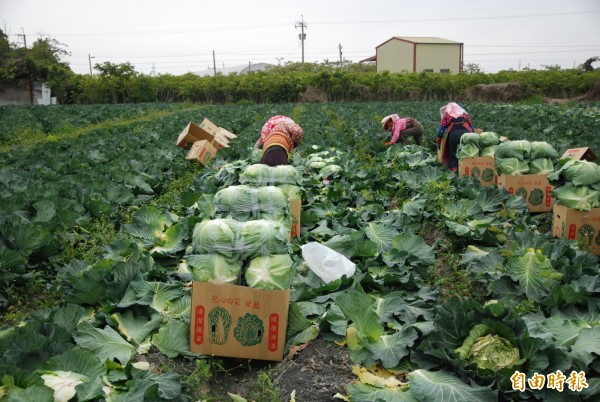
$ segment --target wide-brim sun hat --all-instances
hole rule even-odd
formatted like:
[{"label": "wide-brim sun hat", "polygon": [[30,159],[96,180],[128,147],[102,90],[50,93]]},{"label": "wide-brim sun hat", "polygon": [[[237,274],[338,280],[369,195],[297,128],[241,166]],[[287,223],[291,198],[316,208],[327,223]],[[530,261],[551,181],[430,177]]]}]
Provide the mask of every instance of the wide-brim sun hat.
[{"label": "wide-brim sun hat", "polygon": [[381,126],[384,128],[387,122],[387,121],[392,120],[392,121],[395,120],[394,117],[398,118],[396,114],[392,114],[385,117],[381,120]]}]

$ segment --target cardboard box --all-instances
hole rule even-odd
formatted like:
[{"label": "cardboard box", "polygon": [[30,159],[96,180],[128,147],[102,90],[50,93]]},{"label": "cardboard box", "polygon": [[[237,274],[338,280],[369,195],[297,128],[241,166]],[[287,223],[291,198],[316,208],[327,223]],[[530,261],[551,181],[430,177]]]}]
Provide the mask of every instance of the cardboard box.
[{"label": "cardboard box", "polygon": [[217,150],[209,141],[204,140],[200,140],[193,143],[193,144],[185,158],[189,160],[193,159],[197,160],[204,166],[208,166],[213,159],[215,158]]},{"label": "cardboard box", "polygon": [[553,236],[559,238],[565,238],[571,240],[577,240],[581,238],[586,247],[589,247],[590,251],[596,255],[600,255],[600,208],[595,208],[588,212],[565,207],[562,205],[554,205],[553,212]]},{"label": "cardboard box", "polygon": [[290,212],[292,220],[292,225],[290,234],[290,238],[292,238],[300,236],[301,218],[300,219],[301,213],[301,199],[290,199]]},{"label": "cardboard box", "polygon": [[220,126],[214,138],[218,141],[225,142],[223,143],[228,144],[229,140],[233,139],[238,137],[236,135],[221,127]]},{"label": "cardboard box", "polygon": [[205,140],[211,143],[211,145],[214,140],[214,136],[192,122],[190,122],[183,130],[179,135],[177,141],[177,145],[185,149],[189,144],[192,144],[198,141]]},{"label": "cardboard box", "polygon": [[200,123],[199,127],[211,135],[216,139],[214,144],[217,149],[221,149],[223,147],[228,147],[229,140],[237,137],[236,135],[223,128],[218,126],[206,118]]},{"label": "cardboard box", "polygon": [[[514,195],[521,195],[525,200],[530,212],[547,212],[552,210],[553,200],[550,194],[554,187],[549,182],[546,174],[540,174],[536,175],[497,175],[497,184],[499,188],[504,188],[510,193]],[[537,203],[534,199],[541,197],[541,203]],[[533,194],[537,197],[532,197]]]},{"label": "cardboard box", "polygon": [[465,158],[459,161],[459,168],[458,170],[459,176],[471,176],[479,178],[479,180],[482,186],[487,186],[496,185],[497,180],[495,162],[495,157],[473,157],[471,158]]},{"label": "cardboard box", "polygon": [[446,146],[447,146],[447,133],[444,133],[440,143],[440,145],[437,151],[438,162],[443,163],[444,163],[443,156],[444,151]]},{"label": "cardboard box", "polygon": [[210,355],[249,359],[282,361],[285,344],[290,294],[290,290],[260,290],[247,287],[194,281],[192,287],[192,298],[190,328],[190,352]]},{"label": "cardboard box", "polygon": [[219,130],[219,127],[206,118],[199,124],[199,127],[205,131],[206,132],[213,136],[216,136]]},{"label": "cardboard box", "polygon": [[229,139],[236,138],[238,137],[236,135],[222,128],[217,126],[209,120],[205,118],[201,124],[197,125],[192,122],[190,122],[178,136],[177,145],[181,147],[186,148],[191,143],[202,140],[205,140],[211,143],[217,150],[224,147],[228,147]]},{"label": "cardboard box", "polygon": [[566,150],[565,152],[561,157],[561,159],[568,158],[580,160],[584,160],[593,162],[593,161],[597,160],[597,156],[593,153],[589,147],[583,147],[581,148],[575,148]]}]

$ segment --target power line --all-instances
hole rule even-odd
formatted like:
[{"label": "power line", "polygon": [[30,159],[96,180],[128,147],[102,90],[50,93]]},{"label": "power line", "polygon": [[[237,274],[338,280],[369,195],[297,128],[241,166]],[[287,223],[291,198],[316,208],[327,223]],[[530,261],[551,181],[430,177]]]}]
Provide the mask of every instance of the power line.
[{"label": "power line", "polygon": [[515,52],[505,53],[501,52],[489,53],[470,53],[469,56],[483,56],[508,55],[531,54],[547,54],[566,53],[583,52],[583,51],[587,52],[594,51],[600,51],[600,47],[595,49],[577,50],[567,50],[547,51],[543,51],[535,52],[537,51],[519,52]]},{"label": "power line", "polygon": [[[316,25],[363,24],[399,23],[414,23],[433,22],[456,21],[456,17],[448,18],[431,18],[417,19],[413,18],[407,19],[379,20],[333,21],[319,21],[312,23]],[[461,16],[460,21],[469,20],[477,20],[475,21],[489,20],[524,18],[558,16],[589,14],[596,13],[600,13],[600,10],[590,10],[588,11],[565,12],[557,13],[549,13],[527,14],[516,15],[494,16],[488,16],[484,17],[478,16]]]},{"label": "power line", "polygon": [[163,30],[139,31],[126,31],[104,32],[76,33],[61,33],[47,34],[53,36],[75,36],[79,37],[94,36],[112,36],[151,35],[182,34],[208,32],[223,31],[236,30],[257,29],[279,27],[284,27],[288,25],[283,23],[276,24],[265,24],[259,25],[237,26],[221,26],[213,28],[195,28],[185,29]]}]

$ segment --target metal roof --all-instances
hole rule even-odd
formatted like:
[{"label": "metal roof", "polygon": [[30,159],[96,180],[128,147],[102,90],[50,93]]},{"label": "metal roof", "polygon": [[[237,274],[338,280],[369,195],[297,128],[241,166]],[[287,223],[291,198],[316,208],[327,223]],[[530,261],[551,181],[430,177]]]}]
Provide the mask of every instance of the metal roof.
[{"label": "metal roof", "polygon": [[375,55],[373,56],[371,56],[365,59],[359,61],[359,63],[361,63],[375,61],[377,60],[377,56]]},{"label": "metal roof", "polygon": [[377,48],[388,42],[394,40],[398,40],[410,43],[419,44],[461,44],[463,43],[450,40],[437,37],[415,37],[399,36],[395,36],[375,47]]}]

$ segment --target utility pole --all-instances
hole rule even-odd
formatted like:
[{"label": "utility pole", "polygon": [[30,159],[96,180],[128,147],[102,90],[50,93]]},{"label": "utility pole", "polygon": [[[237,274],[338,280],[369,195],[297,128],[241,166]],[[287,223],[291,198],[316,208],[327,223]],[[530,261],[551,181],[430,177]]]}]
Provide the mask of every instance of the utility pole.
[{"label": "utility pole", "polygon": [[304,64],[304,42],[306,38],[306,33],[305,35],[304,30],[307,26],[307,25],[303,20],[303,16],[302,14],[302,19],[301,21],[296,23],[295,28],[301,27],[301,34],[299,34],[299,39],[301,40],[302,46],[302,64]]},{"label": "utility pole", "polygon": [[23,37],[24,47],[27,48],[26,37],[24,30],[24,28],[21,28],[23,33],[22,34],[18,34],[15,36],[21,36]]},{"label": "utility pole", "polygon": [[92,57],[89,53],[88,55],[89,65],[90,76],[94,75],[93,74],[92,70],[92,66],[91,59],[96,57]]},{"label": "utility pole", "polygon": [[339,45],[339,50],[340,64],[340,68],[343,68],[342,50],[342,47],[340,43]]},{"label": "utility pole", "polygon": [[91,59],[96,58],[94,57],[89,54],[88,53],[89,66],[90,76],[94,75],[93,74],[92,65]]},{"label": "utility pole", "polygon": [[216,66],[215,52],[213,49],[213,64],[214,76],[216,76],[216,71],[217,73]]}]

